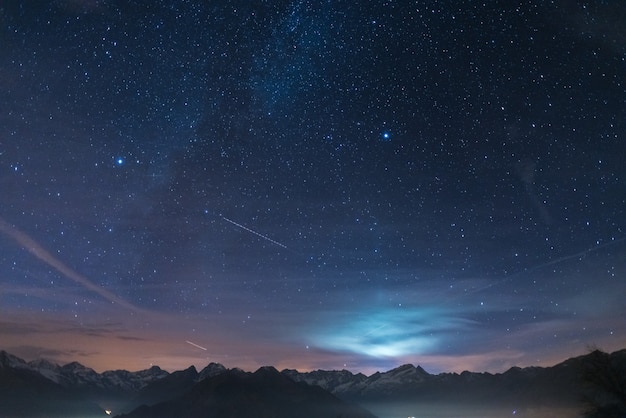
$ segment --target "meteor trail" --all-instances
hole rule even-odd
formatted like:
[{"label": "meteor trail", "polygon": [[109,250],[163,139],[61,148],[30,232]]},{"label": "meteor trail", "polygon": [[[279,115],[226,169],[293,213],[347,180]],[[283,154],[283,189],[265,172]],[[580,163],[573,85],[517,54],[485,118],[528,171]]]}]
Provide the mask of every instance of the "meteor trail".
[{"label": "meteor trail", "polygon": [[207,351],[207,348],[203,347],[188,340],[185,341],[185,342],[193,346],[202,350]]},{"label": "meteor trail", "polygon": [[272,239],[253,230],[243,225],[229,219],[221,215],[220,216],[221,218],[226,221],[236,226],[257,236],[274,244],[283,248],[288,249],[285,245]]}]

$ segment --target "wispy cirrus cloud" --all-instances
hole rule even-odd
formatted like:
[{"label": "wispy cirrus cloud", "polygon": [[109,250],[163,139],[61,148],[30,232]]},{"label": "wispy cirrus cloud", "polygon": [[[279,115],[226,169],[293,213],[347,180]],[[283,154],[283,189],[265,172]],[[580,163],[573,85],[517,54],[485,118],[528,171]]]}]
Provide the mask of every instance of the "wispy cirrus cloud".
[{"label": "wispy cirrus cloud", "polygon": [[116,304],[132,311],[143,311],[143,309],[136,306],[118,296],[109,290],[98,285],[88,278],[71,268],[58,258],[54,256],[33,238],[13,225],[1,218],[0,219],[0,232],[12,239],[25,250],[41,261],[53,268],[67,278],[102,297],[112,303]]}]

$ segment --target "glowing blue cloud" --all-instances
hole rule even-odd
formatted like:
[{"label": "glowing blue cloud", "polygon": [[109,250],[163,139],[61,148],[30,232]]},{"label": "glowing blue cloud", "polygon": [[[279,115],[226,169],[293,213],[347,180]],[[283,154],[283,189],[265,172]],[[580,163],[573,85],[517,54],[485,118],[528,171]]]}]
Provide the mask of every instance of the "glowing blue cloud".
[{"label": "glowing blue cloud", "polygon": [[319,329],[313,333],[312,344],[324,349],[348,352],[380,358],[385,357],[390,358],[423,353],[433,350],[440,346],[448,336],[464,331],[472,325],[471,321],[455,316],[449,311],[429,307],[423,308],[412,308],[372,310],[355,314],[333,314],[326,317],[321,325],[324,329]]}]

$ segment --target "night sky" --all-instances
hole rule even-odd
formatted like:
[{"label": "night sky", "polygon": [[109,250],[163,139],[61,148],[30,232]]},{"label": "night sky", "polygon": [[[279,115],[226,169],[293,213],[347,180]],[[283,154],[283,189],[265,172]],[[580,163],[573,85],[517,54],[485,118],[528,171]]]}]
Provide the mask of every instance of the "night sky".
[{"label": "night sky", "polygon": [[505,371],[509,366],[551,365],[596,346],[608,352],[626,347],[626,36],[626,3],[619,1],[329,1],[297,0],[145,1],[100,0],[8,1],[0,2],[0,348],[30,360],[41,356],[62,363],[76,360],[99,371],[122,368],[137,370],[156,364],[170,371],[215,362],[251,370],[263,365],[301,369],[345,369],[370,373],[413,362],[430,371]]}]

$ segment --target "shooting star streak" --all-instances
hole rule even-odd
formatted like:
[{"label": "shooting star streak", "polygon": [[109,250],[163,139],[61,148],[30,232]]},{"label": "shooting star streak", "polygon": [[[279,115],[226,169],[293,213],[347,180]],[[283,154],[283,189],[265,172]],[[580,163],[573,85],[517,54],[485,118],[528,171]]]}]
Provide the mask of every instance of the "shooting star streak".
[{"label": "shooting star streak", "polygon": [[107,290],[96,284],[86,277],[75,271],[71,268],[55,257],[32,238],[1,218],[0,219],[0,232],[10,237],[24,249],[71,280],[96,293],[105,299],[133,311],[140,312],[142,309],[124,300]]},{"label": "shooting star streak", "polygon": [[274,244],[283,248],[288,249],[285,245],[272,239],[253,230],[245,226],[220,215],[221,218],[226,221],[236,226],[257,236]]},{"label": "shooting star streak", "polygon": [[188,340],[185,341],[185,342],[193,346],[202,350],[207,351],[207,348],[201,346]]}]

